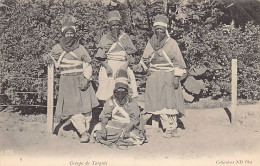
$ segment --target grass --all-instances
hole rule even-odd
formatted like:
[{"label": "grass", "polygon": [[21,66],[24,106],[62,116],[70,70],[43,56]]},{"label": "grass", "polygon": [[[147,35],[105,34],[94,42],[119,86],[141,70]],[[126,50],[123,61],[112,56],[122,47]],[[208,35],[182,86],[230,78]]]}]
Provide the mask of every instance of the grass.
[{"label": "grass", "polygon": [[[231,102],[232,101],[223,99],[215,100],[208,98],[201,98],[199,101],[191,103],[186,103],[185,106],[186,109],[202,109],[219,108],[229,107],[231,106]],[[246,105],[255,104],[259,101],[247,100],[238,100],[238,105]]]},{"label": "grass", "polygon": [[[202,109],[219,108],[223,108],[232,106],[231,105],[231,103],[230,99],[223,98],[217,99],[219,100],[214,100],[209,97],[207,98],[200,98],[199,101],[194,102],[190,103],[185,103],[185,108],[188,109]],[[260,101],[250,100],[238,100],[238,105],[246,105],[255,104]],[[142,103],[142,107],[144,107],[144,95],[142,94],[140,95],[139,96],[138,101]]]}]

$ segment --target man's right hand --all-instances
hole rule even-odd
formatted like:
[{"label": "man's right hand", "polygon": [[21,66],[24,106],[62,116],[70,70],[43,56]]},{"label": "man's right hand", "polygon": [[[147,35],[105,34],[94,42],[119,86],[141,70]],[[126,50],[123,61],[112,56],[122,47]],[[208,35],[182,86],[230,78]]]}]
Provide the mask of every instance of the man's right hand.
[{"label": "man's right hand", "polygon": [[111,67],[109,66],[107,66],[105,67],[107,74],[108,77],[112,77],[113,73],[113,71]]},{"label": "man's right hand", "polygon": [[90,84],[90,80],[89,80],[83,76],[82,80],[80,82],[79,89],[82,91],[86,91],[88,88]]},{"label": "man's right hand", "polygon": [[49,54],[44,54],[42,58],[43,58],[44,63],[50,64],[51,63],[51,59]]},{"label": "man's right hand", "polygon": [[142,72],[143,70],[143,68],[141,64],[139,63],[135,65],[132,66],[134,67],[132,67],[134,72]]},{"label": "man's right hand", "polygon": [[102,126],[101,130],[100,134],[101,132],[101,136],[105,141],[107,138],[107,131],[105,127],[103,127]]},{"label": "man's right hand", "polygon": [[179,87],[179,78],[181,77],[174,77],[173,80],[173,85],[172,85],[176,91]]}]

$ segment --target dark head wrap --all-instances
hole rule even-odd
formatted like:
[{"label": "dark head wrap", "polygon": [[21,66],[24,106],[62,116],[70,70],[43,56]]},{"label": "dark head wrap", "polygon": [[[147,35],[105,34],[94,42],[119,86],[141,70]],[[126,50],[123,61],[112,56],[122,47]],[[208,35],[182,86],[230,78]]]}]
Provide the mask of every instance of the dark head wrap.
[{"label": "dark head wrap", "polygon": [[115,79],[115,83],[114,96],[120,106],[124,105],[128,101],[129,97],[129,87],[127,71],[122,69],[120,69],[117,74]]},{"label": "dark head wrap", "polygon": [[167,15],[159,14],[155,16],[154,23],[153,25],[155,30],[156,26],[157,27],[165,28],[166,30],[166,34],[163,40],[159,41],[157,38],[156,34],[154,34],[150,40],[149,41],[149,42],[154,49],[156,51],[163,47],[166,42],[167,42],[169,37],[170,37],[167,30],[168,18],[165,16]]},{"label": "dark head wrap", "polygon": [[[62,38],[60,40],[60,44],[63,50],[67,52],[73,51],[79,47],[79,43],[78,39],[76,35],[76,28],[75,23],[76,19],[72,16],[65,16],[62,21]],[[67,32],[70,31],[74,33],[74,36],[65,37],[66,32]]]}]

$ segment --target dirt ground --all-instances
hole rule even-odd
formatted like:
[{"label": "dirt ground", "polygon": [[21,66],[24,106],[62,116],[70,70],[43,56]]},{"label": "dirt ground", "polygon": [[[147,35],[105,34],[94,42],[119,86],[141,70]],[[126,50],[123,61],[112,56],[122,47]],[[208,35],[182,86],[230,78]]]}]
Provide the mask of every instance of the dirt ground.
[{"label": "dirt ground", "polygon": [[242,105],[237,108],[237,115],[238,119],[237,124],[231,124],[227,112],[228,108],[224,108],[197,110],[186,110],[186,116],[181,118],[184,125],[185,129],[178,128],[180,138],[166,138],[162,137],[162,131],[147,125],[146,128],[148,138],[148,142],[140,146],[130,147],[127,149],[109,148],[96,143],[81,144],[77,135],[73,130],[67,130],[65,126],[68,128],[69,124],[65,124],[61,127],[58,135],[51,135],[46,132],[47,127],[46,122],[46,115],[36,115],[22,116],[17,112],[13,112],[9,108],[0,112],[0,166],[17,166],[21,165],[26,166],[50,165],[57,166],[77,166],[94,165],[98,166],[131,165],[159,165],[179,165],[222,166],[226,165],[231,166],[235,165],[244,166],[260,166],[260,154],[260,103],[259,103],[252,105]]}]

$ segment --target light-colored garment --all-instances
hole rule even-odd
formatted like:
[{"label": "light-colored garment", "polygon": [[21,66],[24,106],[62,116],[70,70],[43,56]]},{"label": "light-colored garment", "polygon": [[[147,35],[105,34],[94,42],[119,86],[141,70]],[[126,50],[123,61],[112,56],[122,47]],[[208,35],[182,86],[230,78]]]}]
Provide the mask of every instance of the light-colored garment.
[{"label": "light-colored garment", "polygon": [[160,114],[160,119],[162,123],[163,128],[167,130],[173,130],[177,128],[177,115],[170,115],[164,114]]},{"label": "light-colored garment", "polygon": [[[110,98],[113,94],[113,92],[115,84],[114,80],[117,73],[119,69],[123,67],[126,63],[126,55],[133,54],[136,50],[136,49],[132,42],[130,37],[126,34],[122,32],[121,33],[117,41],[112,37],[110,33],[107,34],[103,36],[98,45],[99,48],[97,54],[96,53],[96,58],[107,58],[108,64],[112,69],[113,73],[111,77],[108,77],[106,71],[104,67],[101,67],[99,73],[99,86],[96,94],[99,100],[106,100]],[[129,77],[129,81],[131,89],[132,97],[137,97],[138,95],[135,77],[133,72],[128,66],[127,71]]]},{"label": "light-colored garment", "polygon": [[[162,124],[162,128],[168,130],[168,131],[172,131],[176,129],[178,125],[177,120],[177,114],[167,114],[169,113],[165,114],[164,112],[162,112],[158,114],[160,118],[160,120]],[[152,114],[153,113],[148,113],[144,115],[142,115],[145,120],[146,118],[146,121],[151,118],[151,115],[152,117],[154,113]]]},{"label": "light-colored garment", "polygon": [[83,91],[79,89],[80,83],[86,79],[91,79],[92,71],[91,64],[90,66],[91,58],[87,51],[81,44],[79,48],[74,50],[69,53],[64,51],[58,43],[53,48],[50,54],[53,60],[55,65],[59,70],[61,75],[59,82],[59,87],[58,100],[56,106],[55,114],[61,116],[68,116],[81,113],[86,113],[91,112],[94,107],[98,106],[99,103],[97,99],[93,88],[91,82],[87,90]]},{"label": "light-colored garment", "polygon": [[90,124],[90,122],[92,118],[92,112],[88,112],[90,113],[87,113],[83,115],[84,114],[79,114],[73,115],[70,119],[72,123],[76,129],[79,133],[80,134],[81,134],[89,130]]},{"label": "light-colored garment", "polygon": [[[118,71],[120,65],[113,64],[113,65],[110,64],[111,69],[112,67],[113,73],[112,77],[108,77],[107,74],[107,73],[104,67],[101,67],[99,73],[99,87],[96,93],[98,99],[101,100],[106,100],[110,98],[113,94],[113,90],[115,86],[115,75]],[[137,87],[136,83],[135,76],[132,70],[128,67],[127,69],[127,73],[129,77],[128,80],[128,81],[130,84],[131,89],[132,97],[136,97],[138,96]]]}]

